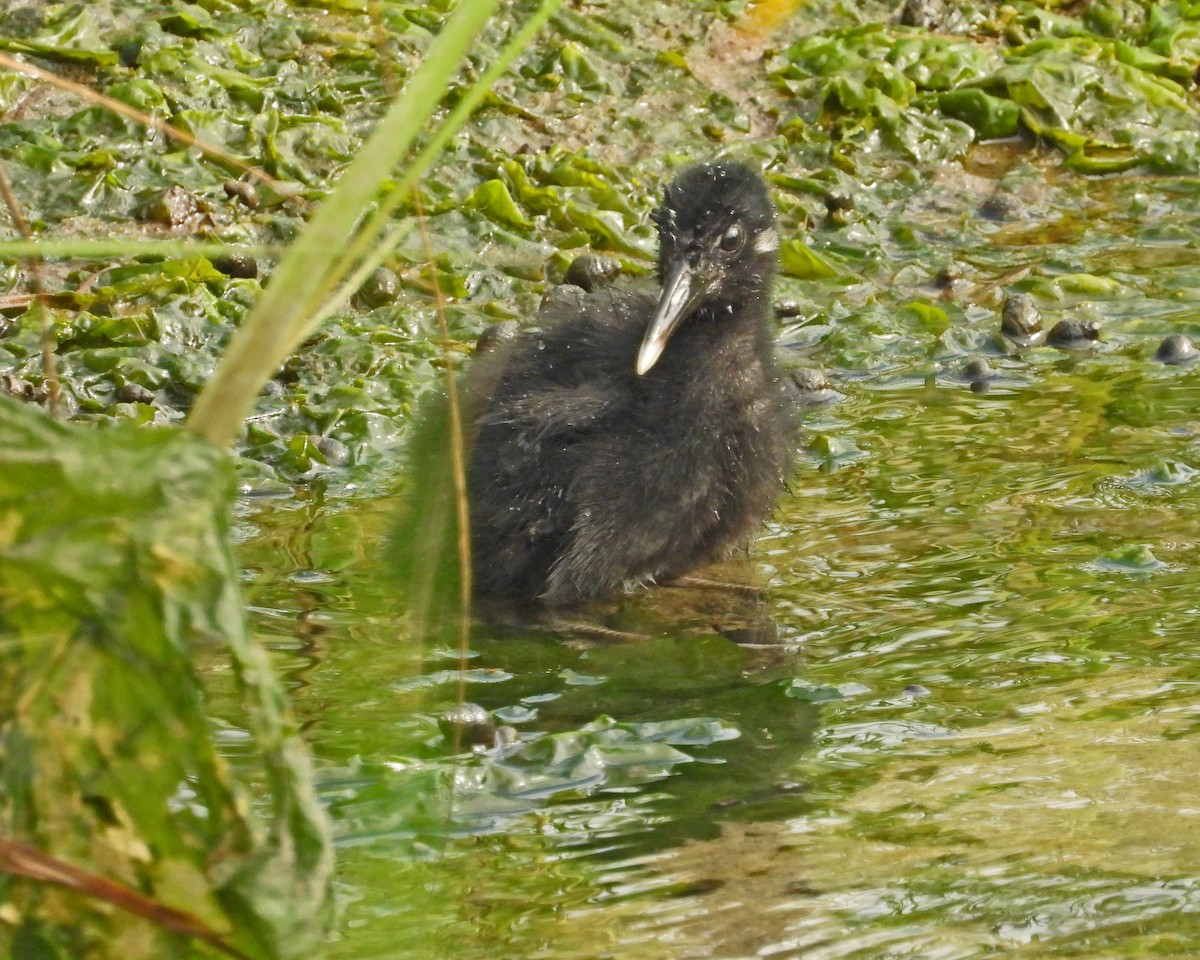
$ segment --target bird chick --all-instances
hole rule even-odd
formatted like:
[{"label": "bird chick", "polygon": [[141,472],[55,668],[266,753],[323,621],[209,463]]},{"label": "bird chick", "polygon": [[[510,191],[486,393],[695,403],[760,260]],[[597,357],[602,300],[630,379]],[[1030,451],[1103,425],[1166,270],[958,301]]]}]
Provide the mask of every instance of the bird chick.
[{"label": "bird chick", "polygon": [[548,297],[536,326],[508,340],[480,363],[468,476],[474,581],[477,595],[553,605],[576,603],[648,582],[674,579],[744,543],[774,507],[790,463],[792,428],[774,357],[769,321],[779,242],[772,203],[761,176],[743,164],[725,161],[687,168],[671,182],[653,218],[659,229],[659,296],[607,288]]}]

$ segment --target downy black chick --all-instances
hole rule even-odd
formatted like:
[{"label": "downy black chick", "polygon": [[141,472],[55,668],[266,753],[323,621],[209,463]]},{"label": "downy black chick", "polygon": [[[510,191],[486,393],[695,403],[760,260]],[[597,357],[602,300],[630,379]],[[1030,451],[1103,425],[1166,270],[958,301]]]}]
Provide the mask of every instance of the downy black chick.
[{"label": "downy black chick", "polygon": [[549,298],[537,325],[500,344],[476,374],[474,439],[467,467],[475,595],[561,606],[642,584],[676,578],[746,542],[775,505],[791,460],[792,427],[774,356],[769,320],[779,241],[772,202],[761,176],[742,163],[725,161],[688,167],[671,182],[654,217],[660,237],[658,296],[608,289]]}]

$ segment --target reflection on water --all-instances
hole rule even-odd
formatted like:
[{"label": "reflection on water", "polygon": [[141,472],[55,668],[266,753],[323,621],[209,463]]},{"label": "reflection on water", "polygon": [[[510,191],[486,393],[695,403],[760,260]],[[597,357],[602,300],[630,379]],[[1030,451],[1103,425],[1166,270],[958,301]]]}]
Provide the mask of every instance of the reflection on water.
[{"label": "reflection on water", "polygon": [[[327,503],[247,502],[244,553],[256,621],[291,684],[341,840],[343,919],[333,956],[383,957],[978,957],[1000,952],[1028,957],[1184,956],[1200,948],[1200,655],[1195,628],[1200,602],[1200,374],[1149,362],[1157,338],[1175,323],[1187,264],[1165,254],[1139,260],[1148,274],[1131,298],[1100,302],[1110,344],[1092,358],[1041,350],[994,360],[1004,379],[981,394],[953,374],[967,354],[988,349],[995,313],[944,336],[879,338],[876,358],[838,366],[842,341],[806,341],[805,351],[828,365],[846,400],[810,414],[791,496],[752,553],[753,576],[770,587],[748,606],[717,591],[687,597],[671,589],[624,599],[602,613],[618,640],[518,628],[476,628],[468,660],[414,642],[375,567],[390,504],[333,498]],[[521,737],[514,752],[452,757],[437,718],[460,698],[480,704]]]}]

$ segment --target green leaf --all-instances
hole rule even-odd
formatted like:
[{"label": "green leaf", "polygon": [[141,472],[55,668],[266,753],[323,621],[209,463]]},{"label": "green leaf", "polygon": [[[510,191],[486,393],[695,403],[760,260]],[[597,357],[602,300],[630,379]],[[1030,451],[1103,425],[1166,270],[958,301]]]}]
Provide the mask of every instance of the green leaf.
[{"label": "green leaf", "polygon": [[798,239],[793,238],[783,241],[780,248],[780,269],[782,273],[799,279],[810,280],[824,279],[837,276],[839,271]]},{"label": "green leaf", "polygon": [[951,327],[951,319],[944,309],[936,305],[919,301],[913,301],[905,305],[904,310],[915,316],[924,330],[934,336],[939,336]]},{"label": "green leaf", "polygon": [[938,108],[948,116],[968,123],[976,132],[980,139],[992,139],[1013,136],[1019,131],[1020,110],[1012,101],[991,95],[977,88],[964,88],[938,94]]},{"label": "green leaf", "polygon": [[[0,751],[0,817],[11,827],[5,832],[71,864],[121,883],[171,908],[186,910],[254,959],[308,957],[323,941],[331,921],[332,856],[326,820],[314,797],[306,755],[283,712],[283,698],[262,650],[248,638],[228,530],[234,479],[226,458],[213,448],[180,430],[72,427],[51,420],[37,409],[0,397]],[[186,939],[88,898],[74,898],[65,910],[60,889],[27,879],[8,880],[6,895],[18,908],[18,937],[72,941],[77,955],[128,960],[191,955]],[[256,780],[255,804],[214,748],[206,695],[193,664],[199,650],[227,659],[226,675],[242,695],[247,746],[238,767]],[[132,924],[146,924],[145,934],[132,941],[125,933]]]},{"label": "green leaf", "polygon": [[817,685],[801,679],[793,679],[784,691],[785,696],[805,702],[819,703],[847,699],[871,692],[870,688],[860,683],[854,682],[847,682],[833,686]]},{"label": "green leaf", "polygon": [[469,208],[479,210],[494,222],[521,230],[529,230],[533,225],[522,213],[503,182],[493,178],[480,184],[464,203]]}]

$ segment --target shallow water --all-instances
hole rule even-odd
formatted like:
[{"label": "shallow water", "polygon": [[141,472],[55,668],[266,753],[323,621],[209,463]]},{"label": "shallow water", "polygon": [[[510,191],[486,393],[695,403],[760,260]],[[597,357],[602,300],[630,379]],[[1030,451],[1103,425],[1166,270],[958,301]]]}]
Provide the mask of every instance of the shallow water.
[{"label": "shallow water", "polygon": [[[925,241],[863,266],[853,283],[783,284],[800,315],[780,326],[780,352],[787,366],[825,368],[841,398],[806,410],[791,489],[753,549],[712,575],[764,591],[662,588],[625,598],[592,613],[617,635],[475,627],[465,656],[411,638],[379,557],[394,505],[374,494],[308,489],[303,500],[245,500],[239,520],[247,585],[259,626],[290,683],[339,839],[342,918],[330,955],[336,958],[897,958],[1190,956],[1200,944],[1200,785],[1194,738],[1200,728],[1200,663],[1194,626],[1200,601],[1200,365],[1167,366],[1151,359],[1165,333],[1199,333],[1196,186],[1187,181],[1086,180],[1032,170],[1039,201],[1017,222],[997,225],[968,215],[977,198],[937,182],[888,211]],[[1002,297],[1019,290],[1036,298],[1047,329],[1062,318],[1098,321],[1103,342],[1089,350],[1012,349],[998,335]],[[437,718],[461,700],[479,704],[519,737],[510,747],[475,754],[442,735]],[[941,293],[932,278],[946,261],[963,268],[968,292]],[[985,356],[997,374],[983,389],[964,380],[963,364]]]},{"label": "shallow water", "polygon": [[[1195,372],[1112,351],[1075,357],[1044,349],[1004,361],[1009,378],[981,395],[934,362],[927,375],[840,381],[841,403],[812,410],[792,490],[750,557],[725,574],[766,583],[765,600],[719,591],[660,590],[624,600],[608,620],[649,636],[613,642],[477,628],[464,664],[453,650],[420,650],[377,576],[376,552],[391,509],[385,501],[246,502],[242,520],[250,596],[292,687],[339,835],[343,915],[332,957],[768,957],[1185,956],[1200,946],[1200,796],[1194,739],[1200,720],[1200,673],[1195,631],[1200,533],[1200,383]],[[459,698],[479,703],[521,733],[510,757],[453,755],[435,720]]]}]

